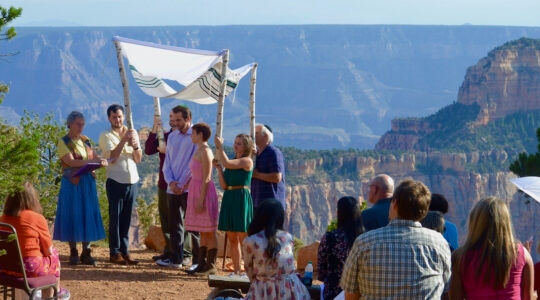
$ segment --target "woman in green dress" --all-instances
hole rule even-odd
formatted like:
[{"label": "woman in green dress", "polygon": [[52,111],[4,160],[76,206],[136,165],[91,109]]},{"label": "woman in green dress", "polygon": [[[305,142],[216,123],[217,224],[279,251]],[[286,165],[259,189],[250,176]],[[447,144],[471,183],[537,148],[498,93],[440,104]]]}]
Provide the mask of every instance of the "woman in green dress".
[{"label": "woman in green dress", "polygon": [[247,276],[241,272],[241,246],[242,242],[247,236],[247,230],[253,216],[253,209],[252,198],[249,190],[253,169],[253,162],[252,157],[254,146],[251,136],[244,134],[240,134],[236,136],[233,148],[235,153],[235,159],[229,159],[223,148],[223,138],[216,136],[214,140],[216,148],[216,154],[217,160],[214,160],[214,164],[218,171],[219,183],[224,192],[222,199],[219,217],[218,229],[222,231],[226,231],[230,247],[234,271],[231,276]]}]

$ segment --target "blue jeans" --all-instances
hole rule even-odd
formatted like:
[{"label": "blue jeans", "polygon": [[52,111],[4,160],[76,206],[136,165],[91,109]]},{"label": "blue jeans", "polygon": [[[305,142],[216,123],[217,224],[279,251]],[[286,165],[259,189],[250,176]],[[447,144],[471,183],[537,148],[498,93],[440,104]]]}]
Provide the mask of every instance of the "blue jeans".
[{"label": "blue jeans", "polygon": [[128,253],[129,238],[128,234],[130,229],[132,210],[137,196],[138,186],[137,184],[125,184],[119,183],[112,179],[108,178],[106,182],[106,191],[109,203],[109,242],[110,254],[111,256],[119,254],[127,255]]}]

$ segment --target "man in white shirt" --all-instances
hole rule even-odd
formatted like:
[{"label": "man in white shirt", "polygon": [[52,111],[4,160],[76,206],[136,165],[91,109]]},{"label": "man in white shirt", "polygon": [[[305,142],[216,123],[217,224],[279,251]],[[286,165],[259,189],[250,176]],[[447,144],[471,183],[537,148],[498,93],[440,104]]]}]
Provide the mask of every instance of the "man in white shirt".
[{"label": "man in white shirt", "polygon": [[111,125],[110,129],[101,133],[99,140],[99,145],[102,152],[102,156],[110,160],[107,172],[106,191],[109,203],[109,235],[110,263],[135,265],[139,263],[130,257],[128,249],[129,241],[128,235],[131,222],[131,217],[133,206],[137,196],[139,176],[136,164],[141,162],[142,158],[142,153],[137,132],[133,129],[128,129],[124,124],[124,109],[122,105],[114,104],[107,109],[108,118]]}]

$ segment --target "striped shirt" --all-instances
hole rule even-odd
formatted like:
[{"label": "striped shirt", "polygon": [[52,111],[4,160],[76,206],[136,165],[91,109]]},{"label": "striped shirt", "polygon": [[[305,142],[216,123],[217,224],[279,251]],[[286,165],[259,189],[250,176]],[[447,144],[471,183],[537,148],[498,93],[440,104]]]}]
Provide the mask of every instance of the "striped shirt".
[{"label": "striped shirt", "polygon": [[451,272],[451,253],[447,242],[440,233],[422,227],[419,222],[398,219],[390,221],[387,226],[361,234],[355,241],[345,265],[340,284],[343,290],[349,293],[360,293],[366,299],[440,299],[448,284]]}]

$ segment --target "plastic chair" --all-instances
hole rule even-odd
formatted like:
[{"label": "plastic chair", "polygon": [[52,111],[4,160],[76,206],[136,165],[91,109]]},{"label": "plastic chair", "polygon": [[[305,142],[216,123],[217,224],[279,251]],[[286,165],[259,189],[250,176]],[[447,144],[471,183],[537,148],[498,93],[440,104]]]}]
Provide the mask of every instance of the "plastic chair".
[{"label": "plastic chair", "polygon": [[[58,292],[56,287],[57,279],[54,275],[48,275],[37,277],[27,277],[22,256],[20,247],[17,236],[17,232],[13,226],[7,223],[0,222],[0,292],[2,292],[4,300],[8,299],[9,295],[13,300],[16,289],[20,289],[26,292],[30,297],[30,299],[34,299],[37,291],[49,288],[54,288],[53,299],[57,299]],[[15,276],[12,274],[19,274],[19,276]]]}]

